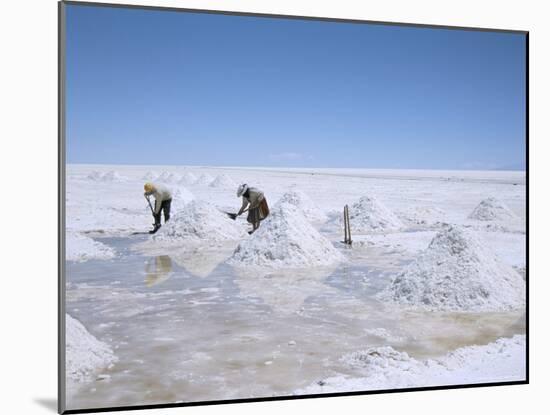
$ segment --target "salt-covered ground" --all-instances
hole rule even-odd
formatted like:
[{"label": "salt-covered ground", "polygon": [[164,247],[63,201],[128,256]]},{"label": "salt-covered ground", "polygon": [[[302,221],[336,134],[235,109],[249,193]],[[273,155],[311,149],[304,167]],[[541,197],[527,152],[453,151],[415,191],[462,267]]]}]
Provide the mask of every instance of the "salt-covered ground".
[{"label": "salt-covered ground", "polygon": [[[67,318],[71,328],[71,373],[67,373],[68,409],[80,408],[240,398],[522,380],[525,375],[525,175],[521,172],[467,172],[340,169],[304,169],[70,165],[67,170],[66,222],[67,226]],[[233,222],[224,212],[237,212],[241,202],[236,196],[235,184],[244,182],[264,190],[273,213],[251,237],[245,215]],[[174,191],[172,220],[154,236],[131,234],[151,229],[152,218],[142,190],[144,181],[163,182]],[[341,219],[344,204],[349,204],[353,247],[344,246]]]}]

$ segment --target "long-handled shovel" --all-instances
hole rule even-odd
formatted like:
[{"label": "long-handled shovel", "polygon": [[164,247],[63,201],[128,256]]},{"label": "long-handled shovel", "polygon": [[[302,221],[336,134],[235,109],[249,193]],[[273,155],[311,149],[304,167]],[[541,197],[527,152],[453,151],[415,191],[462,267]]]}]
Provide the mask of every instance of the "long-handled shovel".
[{"label": "long-handled shovel", "polygon": [[[152,214],[154,218],[155,217],[155,213],[150,200],[148,196],[146,194],[145,197],[147,201],[151,211]],[[154,227],[155,228],[147,233],[152,234],[153,234],[157,232],[160,228],[160,222],[158,228],[155,223]],[[159,214],[160,216],[160,212],[159,210]]]},{"label": "long-handled shovel", "polygon": [[152,214],[154,215],[154,210],[150,201],[149,197],[146,195],[143,196],[146,198],[146,199],[150,208]]},{"label": "long-handled shovel", "polygon": [[[155,229],[150,231],[144,232],[133,232],[132,235],[151,234],[155,233],[159,228],[155,228]],[[153,216],[155,216],[153,207],[149,198],[147,195],[144,195],[148,203],[148,205],[150,209]]]},{"label": "long-handled shovel", "polygon": [[[235,213],[234,213],[223,211],[227,216],[233,220],[237,220],[236,219],[238,215]],[[244,213],[248,211],[250,209],[247,209],[242,212],[243,213]]]}]

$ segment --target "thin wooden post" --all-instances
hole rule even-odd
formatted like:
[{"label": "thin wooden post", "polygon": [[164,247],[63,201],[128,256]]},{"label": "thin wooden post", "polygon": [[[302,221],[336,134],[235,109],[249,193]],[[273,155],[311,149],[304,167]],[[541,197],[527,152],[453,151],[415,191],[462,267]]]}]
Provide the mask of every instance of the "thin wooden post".
[{"label": "thin wooden post", "polygon": [[348,237],[348,244],[351,245],[352,245],[351,231],[350,225],[349,212],[349,208],[346,204],[347,227],[348,227],[347,233]]},{"label": "thin wooden post", "polygon": [[347,205],[345,205],[344,208],[343,212],[344,224],[344,243],[347,244],[348,242],[348,236],[347,217],[346,212],[347,214]]},{"label": "thin wooden post", "polygon": [[348,205],[344,205],[344,243],[350,245],[352,244],[349,215],[349,209]]}]

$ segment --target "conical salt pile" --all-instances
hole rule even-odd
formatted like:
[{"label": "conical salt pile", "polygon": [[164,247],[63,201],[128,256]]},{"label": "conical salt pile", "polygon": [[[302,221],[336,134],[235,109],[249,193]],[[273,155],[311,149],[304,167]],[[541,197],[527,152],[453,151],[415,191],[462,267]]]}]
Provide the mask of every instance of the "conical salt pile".
[{"label": "conical salt pile", "polygon": [[87,177],[89,180],[105,182],[112,182],[121,181],[125,179],[125,177],[121,176],[118,172],[113,170],[106,173],[102,173],[98,171],[92,171]]},{"label": "conical salt pile", "polygon": [[518,217],[503,203],[497,199],[492,197],[490,197],[480,202],[478,206],[474,209],[468,217],[470,219],[479,220],[481,221],[504,220],[514,219]]},{"label": "conical salt pile", "polygon": [[[403,223],[396,217],[394,213],[387,208],[373,196],[365,196],[360,198],[358,202],[354,203],[349,209],[351,231],[360,233],[365,232],[373,232],[396,231],[403,227]],[[342,217],[339,217],[339,221],[342,222]]]},{"label": "conical salt pile", "polygon": [[288,204],[281,204],[274,207],[270,215],[256,232],[249,238],[240,243],[228,263],[235,266],[256,266],[276,268],[294,268],[324,266],[332,265],[343,261],[344,257],[335,249],[333,245],[312,226],[301,211],[295,206]]},{"label": "conical salt pile", "polygon": [[160,174],[156,180],[163,183],[175,183],[180,182],[181,178],[178,174],[165,171]]},{"label": "conical salt pile", "polygon": [[212,176],[206,173],[204,173],[199,176],[195,183],[197,185],[206,185],[210,184],[213,180]]},{"label": "conical salt pile", "polygon": [[66,321],[66,374],[68,379],[78,382],[91,381],[100,370],[118,361],[111,348],[106,344],[100,341],[90,334],[80,322],[69,315],[65,313]]},{"label": "conical salt pile", "polygon": [[177,211],[167,224],[163,226],[153,237],[155,240],[166,241],[189,240],[212,242],[214,241],[235,240],[242,238],[246,236],[244,229],[236,222],[228,218],[227,215],[221,212],[213,205],[204,201],[194,200],[184,205],[182,209]]},{"label": "conical salt pile", "polygon": [[209,185],[211,187],[215,188],[232,189],[237,187],[236,183],[227,175],[225,174],[221,174],[216,177]]},{"label": "conical salt pile", "polygon": [[143,180],[152,181],[156,180],[157,176],[158,178],[158,173],[157,173],[153,171],[147,171],[142,178]]},{"label": "conical salt pile", "polygon": [[521,307],[525,300],[525,285],[521,276],[509,266],[500,262],[494,254],[471,231],[453,226],[449,226],[438,233],[431,242],[428,248],[418,258],[393,280],[389,287],[380,295],[381,299],[412,306],[416,306],[433,310],[456,311],[496,311]]},{"label": "conical salt pile", "polygon": [[100,172],[95,170],[88,174],[87,179],[94,181],[101,181],[103,174]]},{"label": "conical salt pile", "polygon": [[191,172],[185,172],[179,182],[179,184],[188,185],[193,185],[197,181],[197,177]]},{"label": "conical salt pile", "polygon": [[302,211],[305,216],[309,221],[314,222],[321,222],[327,219],[325,214],[319,210],[312,200],[310,199],[308,195],[301,191],[297,190],[293,190],[286,193],[281,197],[277,203],[277,205],[287,203],[295,206]]},{"label": "conical salt pile", "polygon": [[113,170],[106,173],[105,173],[101,179],[102,181],[109,182],[120,181],[125,179],[125,177],[121,176],[118,172]]}]

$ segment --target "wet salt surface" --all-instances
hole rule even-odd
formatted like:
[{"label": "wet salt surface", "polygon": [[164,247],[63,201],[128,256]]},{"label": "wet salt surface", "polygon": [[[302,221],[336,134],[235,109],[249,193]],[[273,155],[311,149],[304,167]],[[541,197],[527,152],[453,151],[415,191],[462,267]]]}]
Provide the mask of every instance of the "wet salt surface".
[{"label": "wet salt surface", "polygon": [[416,358],[436,357],[462,346],[488,343],[500,338],[525,332],[524,311],[500,313],[439,313],[420,311],[382,304],[374,296],[387,285],[391,276],[411,260],[396,253],[371,248],[367,257],[361,249],[349,251],[357,265],[329,269],[287,272],[271,272],[260,275],[241,273],[221,262],[207,275],[196,275],[178,264],[170,255],[147,257],[131,250],[129,245],[145,238],[102,238],[101,242],[116,249],[119,256],[112,260],[67,264],[67,312],[82,322],[95,337],[112,346],[119,360],[111,369],[105,369],[95,382],[68,385],[68,409],[104,406],[116,406],[292,395],[293,391],[335,374],[359,375],[340,361],[342,355],[369,347],[389,345]]}]

